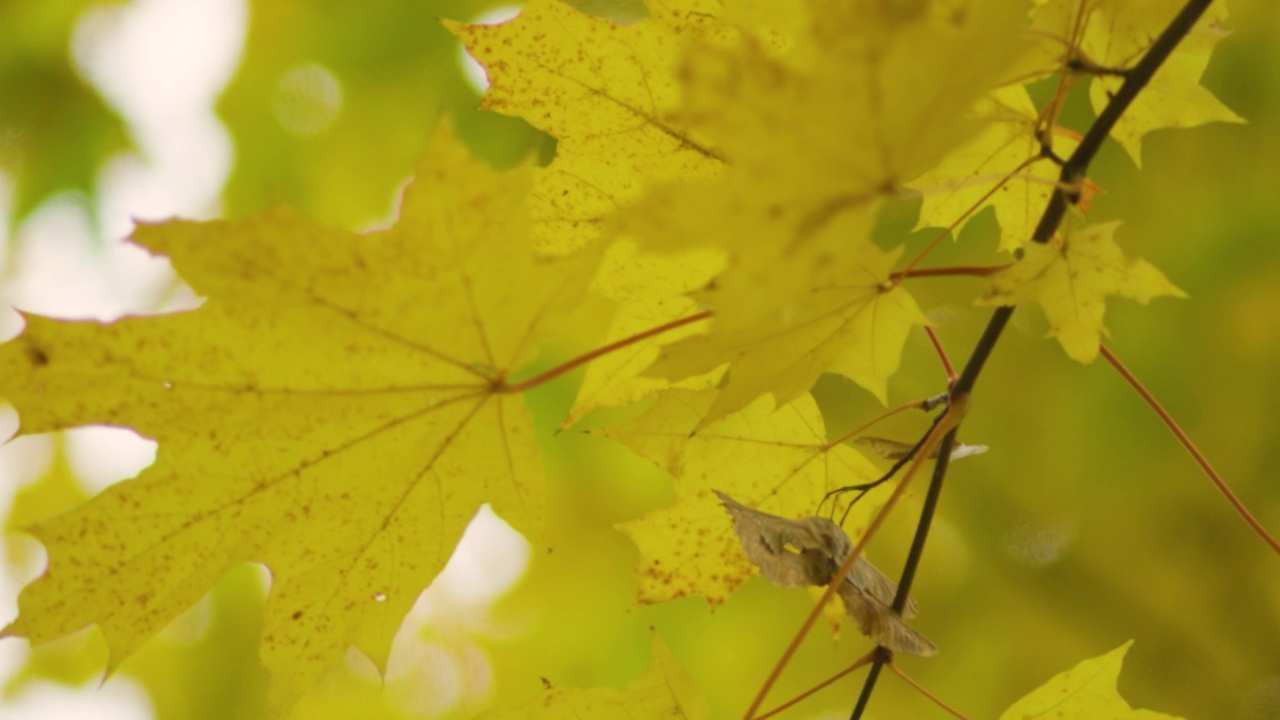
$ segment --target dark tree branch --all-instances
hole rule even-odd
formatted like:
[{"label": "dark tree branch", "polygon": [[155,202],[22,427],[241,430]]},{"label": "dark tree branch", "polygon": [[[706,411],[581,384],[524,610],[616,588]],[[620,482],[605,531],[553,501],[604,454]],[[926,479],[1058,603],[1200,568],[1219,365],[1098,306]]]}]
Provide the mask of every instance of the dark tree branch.
[{"label": "dark tree branch", "polygon": [[[1124,73],[1124,82],[1092,125],[1076,149],[1063,165],[1058,188],[1054,192],[1031,238],[1035,243],[1047,243],[1056,233],[1070,205],[1079,201],[1081,186],[1087,174],[1087,169],[1116,123],[1182,39],[1186,36],[1213,0],[1189,0],[1184,7],[1159,36],[1135,66]],[[892,609],[902,612],[917,570],[945,478],[950,454],[958,428],[948,433],[943,439],[915,536],[902,572]],[[996,308],[965,367],[951,387],[951,397],[969,395],[1014,310],[1013,306]],[[883,666],[891,657],[891,652],[879,647],[851,716],[851,720],[861,719]]]}]

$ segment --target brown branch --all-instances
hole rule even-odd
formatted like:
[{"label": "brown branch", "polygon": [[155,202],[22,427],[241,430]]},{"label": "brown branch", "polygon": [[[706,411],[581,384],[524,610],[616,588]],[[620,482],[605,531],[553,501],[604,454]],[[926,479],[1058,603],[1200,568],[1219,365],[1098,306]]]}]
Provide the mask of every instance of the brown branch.
[{"label": "brown branch", "polygon": [[[1179,43],[1190,31],[1213,0],[1189,0],[1134,67],[1125,74],[1125,79],[1062,168],[1059,187],[1055,190],[1034,232],[1032,240],[1042,244],[1048,242],[1058,230],[1069,205],[1079,201],[1087,169],[1116,123]],[[996,308],[964,368],[951,388],[953,403],[958,399],[967,401],[980,374],[1014,310],[1013,306]],[[917,530],[917,536],[906,561],[895,602],[907,596],[923,551],[924,540],[933,515],[928,499]],[[876,683],[880,668],[887,659],[878,658],[873,663],[850,719],[860,720]],[[929,499],[939,495],[944,482],[949,445],[954,438],[954,432],[949,432],[935,469],[929,490]]]}]

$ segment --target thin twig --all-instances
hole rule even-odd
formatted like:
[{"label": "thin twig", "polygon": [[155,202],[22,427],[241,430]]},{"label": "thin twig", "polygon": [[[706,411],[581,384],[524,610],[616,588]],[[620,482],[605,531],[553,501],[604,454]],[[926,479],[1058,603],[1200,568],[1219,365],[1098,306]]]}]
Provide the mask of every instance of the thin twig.
[{"label": "thin twig", "polygon": [[919,692],[924,695],[934,703],[960,720],[969,720],[969,718],[945,702],[929,691],[899,668],[892,662],[887,665],[893,672]]},{"label": "thin twig", "polygon": [[756,717],[755,720],[766,720],[797,704],[856,670],[870,663],[876,651],[874,649],[862,656],[852,664],[793,698],[765,713]]},{"label": "thin twig", "polygon": [[1155,397],[1138,379],[1114,354],[1107,346],[1101,345],[1101,353],[1116,371],[1120,373],[1133,389],[1137,391],[1199,465],[1219,491],[1252,529],[1276,552],[1280,555],[1280,544],[1252,514],[1219,474],[1206,457]]},{"label": "thin twig", "polygon": [[935,330],[930,326],[926,325],[924,328],[943,366],[947,376],[948,386],[956,379],[957,374],[943,345]]}]

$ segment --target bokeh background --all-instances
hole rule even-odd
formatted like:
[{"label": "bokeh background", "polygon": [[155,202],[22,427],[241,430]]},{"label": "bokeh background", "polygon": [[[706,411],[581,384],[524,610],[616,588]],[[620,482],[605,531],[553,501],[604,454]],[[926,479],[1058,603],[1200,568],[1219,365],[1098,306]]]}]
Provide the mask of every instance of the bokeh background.
[{"label": "bokeh background", "polygon": [[[500,166],[551,155],[555,144],[520,121],[475,110],[484,80],[436,18],[496,20],[517,8],[486,1],[136,0],[132,2],[9,0],[0,14],[0,338],[19,333],[22,321],[7,306],[55,316],[98,319],[188,308],[198,303],[164,262],[122,242],[137,218],[241,216],[282,200],[324,223],[363,230],[393,221],[396,196],[442,112],[475,150]],[[1056,673],[1134,638],[1119,688],[1134,705],[1203,720],[1280,718],[1280,559],[1251,534],[1133,391],[1106,364],[1075,365],[1049,340],[1037,309],[1019,310],[980,383],[963,439],[991,445],[990,453],[954,465],[918,582],[919,628],[943,649],[934,660],[903,659],[906,671],[973,718],[989,718]],[[493,515],[482,510],[445,573],[423,596],[398,637],[386,682],[354,652],[295,709],[296,718],[460,718],[533,696],[547,677],[559,685],[624,685],[649,664],[649,628],[654,626],[705,691],[714,718],[739,714],[810,605],[809,595],[754,580],[713,613],[697,599],[649,609],[632,607],[634,548],[615,527],[670,498],[670,479],[602,439],[556,429],[573,397],[574,377],[532,394],[548,460],[552,554],[536,556]],[[1141,170],[1110,144],[1094,167],[1094,219],[1121,219],[1120,244],[1164,270],[1191,299],[1110,303],[1111,346],[1163,401],[1267,526],[1280,532],[1280,16],[1268,0],[1234,0],[1232,34],[1218,48],[1204,82],[1250,123],[1154,133],[1146,140]],[[8,718],[266,718],[265,679],[255,654],[266,576],[247,565],[227,576],[214,592],[104,681],[105,645],[94,629],[34,650],[18,639],[0,639],[0,717]],[[16,440],[0,448],[0,510],[6,515],[0,622],[15,617],[17,590],[44,568],[41,547],[14,529],[60,511],[146,466],[155,446],[125,429],[95,428]],[[988,314],[967,304],[980,288],[973,279],[922,280],[912,286],[957,362],[967,355]],[[811,636],[774,697],[781,699],[835,672],[869,647],[859,635]],[[910,341],[902,370],[891,385],[891,404],[938,392],[943,378],[924,335]],[[825,377],[816,391],[834,435],[879,412],[874,400],[842,379]],[[995,245],[994,220],[984,215],[930,261],[938,264],[990,262]],[[872,718],[944,717],[895,678],[885,677],[875,695]],[[894,573],[906,555],[918,493],[871,548],[874,561]],[[785,717],[845,718],[861,681],[855,674]],[[910,232],[917,208],[906,202],[885,212],[881,240],[920,248],[932,235]],[[909,440],[923,429],[923,417],[903,417],[880,433]],[[626,15],[634,3],[582,0],[583,8]],[[1081,128],[1089,113],[1078,101],[1067,116]],[[11,411],[0,420],[6,437],[17,423]]]}]

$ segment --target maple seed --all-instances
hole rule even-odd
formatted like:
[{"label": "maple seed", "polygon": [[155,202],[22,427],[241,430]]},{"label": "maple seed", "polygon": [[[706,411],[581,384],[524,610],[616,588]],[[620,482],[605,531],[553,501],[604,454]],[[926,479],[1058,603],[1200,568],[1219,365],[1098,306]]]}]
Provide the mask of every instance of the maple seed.
[{"label": "maple seed", "polygon": [[[859,445],[867,447],[880,457],[885,459],[896,460],[905,458],[914,447],[914,443],[906,443],[889,439],[871,436],[858,437],[854,442]],[[971,445],[955,442],[949,459],[954,460],[985,453],[990,449],[985,445]],[[937,459],[939,448],[935,448],[929,455],[929,459]]]},{"label": "maple seed", "polygon": [[[733,518],[734,527],[747,558],[761,570],[765,577],[779,587],[829,584],[836,571],[852,551],[854,545],[844,530],[827,518],[813,517],[794,520],[747,508],[720,491],[713,489]],[[847,610],[863,634],[889,650],[930,657],[938,652],[932,642],[906,624],[890,606],[898,586],[863,557],[859,557],[837,591]],[[909,618],[916,614],[915,600],[908,600],[902,614]]]}]

